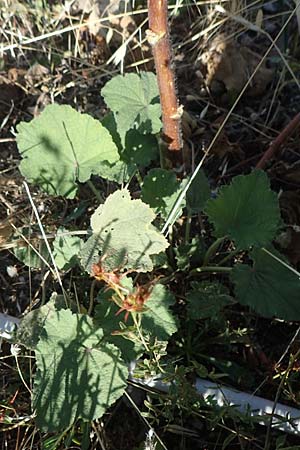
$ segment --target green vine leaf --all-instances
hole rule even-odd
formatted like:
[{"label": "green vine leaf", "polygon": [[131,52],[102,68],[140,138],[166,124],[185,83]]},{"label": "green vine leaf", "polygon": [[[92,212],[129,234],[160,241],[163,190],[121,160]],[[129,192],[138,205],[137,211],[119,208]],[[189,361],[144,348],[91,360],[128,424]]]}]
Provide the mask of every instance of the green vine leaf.
[{"label": "green vine leaf", "polygon": [[158,254],[163,251],[168,247],[168,242],[156,229],[151,223],[154,219],[155,215],[148,205],[139,200],[132,200],[128,191],[124,189],[115,192],[107,198],[104,204],[99,206],[91,218],[91,226],[94,233],[85,244],[81,252],[81,262],[86,271],[90,272],[92,264],[99,261],[99,254],[104,255],[103,266],[108,270],[112,270],[118,268],[125,268],[143,272],[151,271],[153,267],[151,256]]},{"label": "green vine leaf", "polygon": [[206,203],[205,211],[214,226],[216,236],[219,237],[227,236],[234,241],[238,249],[246,249],[251,246],[263,246],[271,242],[275,235],[278,229],[280,221],[280,212],[279,205],[276,193],[272,192],[270,188],[270,184],[267,176],[264,172],[256,170],[248,175],[235,177],[230,185],[222,187],[216,200],[211,199]]},{"label": "green vine leaf", "polygon": [[[175,173],[170,171],[157,168],[159,169],[151,169],[145,177],[143,182],[141,198],[146,203],[154,210],[156,214],[160,214],[163,218],[167,218],[181,191],[181,184],[177,179]],[[180,209],[177,213],[180,214]]]},{"label": "green vine leaf", "polygon": [[[238,264],[232,269],[231,278],[235,285],[235,292],[237,300],[243,305],[247,305],[263,316],[268,317],[276,317],[285,320],[300,320],[300,283],[299,276],[271,256],[262,249],[255,249],[249,254],[254,262],[252,267],[245,264]],[[284,257],[272,249],[270,252],[285,263]]]},{"label": "green vine leaf", "polygon": [[111,164],[116,163],[119,159],[118,151],[108,131],[96,120],[86,114],[81,114],[69,106],[53,104],[47,106],[40,115],[29,123],[21,122],[17,127],[17,142],[19,151],[23,159],[20,164],[20,170],[22,174],[28,181],[36,184],[47,193],[51,195],[62,195],[68,198],[74,198],[77,188],[77,181],[84,182],[88,180],[92,174],[102,175],[101,167],[103,162]]},{"label": "green vine leaf", "polygon": [[153,289],[149,298],[145,304],[147,311],[142,314],[142,328],[152,336],[154,336],[158,339],[164,341],[168,340],[171,335],[177,331],[178,327],[178,322],[176,317],[171,312],[170,308],[175,302],[175,297],[163,284],[156,284]]},{"label": "green vine leaf", "polygon": [[140,75],[132,73],[115,77],[106,83],[101,92],[107,105],[114,114],[118,132],[121,138],[122,143],[124,143],[126,134],[129,130],[134,128],[143,134],[155,134],[160,131],[162,124],[160,118],[161,114],[161,110],[159,102],[159,94],[156,77],[152,72],[141,72]]},{"label": "green vine leaf", "polygon": [[228,293],[228,289],[220,283],[203,281],[204,282],[196,282],[192,283],[192,290],[187,293],[187,303],[188,316],[191,320],[208,319],[214,319],[219,314],[222,309],[232,303],[232,299]]},{"label": "green vine leaf", "polygon": [[54,431],[68,428],[78,417],[87,420],[93,420],[102,416],[108,407],[114,403],[123,393],[126,386],[127,368],[120,358],[120,352],[115,346],[103,341],[103,333],[101,329],[95,329],[91,318],[83,315],[73,313],[69,310],[59,310],[45,323],[44,330],[35,351],[36,355],[37,370],[34,384],[33,407],[37,415],[36,422],[43,431]]}]

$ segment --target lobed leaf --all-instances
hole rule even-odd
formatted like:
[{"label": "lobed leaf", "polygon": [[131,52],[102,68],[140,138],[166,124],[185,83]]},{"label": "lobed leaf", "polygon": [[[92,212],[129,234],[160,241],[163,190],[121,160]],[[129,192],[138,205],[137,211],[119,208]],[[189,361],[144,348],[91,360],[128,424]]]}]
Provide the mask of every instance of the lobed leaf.
[{"label": "lobed leaf", "polygon": [[54,104],[47,106],[41,114],[29,123],[21,122],[17,127],[17,142],[19,151],[23,159],[20,164],[20,171],[27,180],[38,185],[46,192],[51,195],[62,195],[68,198],[74,198],[77,188],[77,182],[86,182],[92,174],[102,175],[102,163],[115,164],[119,159],[118,150],[109,133],[101,123],[86,114],[81,114],[70,107],[71,106]]},{"label": "lobed leaf", "polygon": [[[300,320],[300,283],[299,276],[271,256],[262,249],[254,249],[250,254],[254,262],[252,267],[245,264],[238,264],[232,269],[231,278],[235,285],[235,292],[237,300],[243,305],[247,305],[263,316],[268,317],[275,317],[287,320]],[[271,251],[274,255],[284,261],[283,256],[273,250]]]},{"label": "lobed leaf", "polygon": [[87,420],[93,420],[102,416],[108,407],[114,403],[123,393],[126,386],[127,368],[120,358],[120,352],[115,346],[102,340],[103,332],[99,329],[95,329],[91,318],[83,315],[73,313],[69,310],[59,310],[47,320],[35,351],[36,355],[37,370],[34,383],[33,408],[37,415],[36,422],[43,431],[50,431],[61,430],[71,425],[78,417]]},{"label": "lobed leaf", "polygon": [[280,221],[280,212],[279,205],[276,193],[272,192],[270,188],[270,184],[266,174],[261,171],[256,170],[250,174],[235,177],[230,185],[222,187],[217,198],[209,200],[206,205],[205,211],[214,226],[216,236],[219,237],[227,236],[234,241],[238,249],[246,249],[251,246],[263,246],[271,242],[277,232]]},{"label": "lobed leaf", "polygon": [[101,92],[107,105],[114,114],[118,132],[123,144],[125,141],[125,136],[128,130],[135,128],[141,133],[155,134],[160,131],[162,124],[160,118],[161,114],[161,110],[159,102],[159,94],[156,77],[152,72],[142,72],[138,74],[133,73],[117,76],[107,82]]},{"label": "lobed leaf", "polygon": [[155,228],[151,223],[155,217],[154,212],[144,203],[140,200],[132,200],[128,191],[124,189],[115,192],[107,198],[104,204],[99,206],[91,218],[91,226],[94,234],[88,239],[81,252],[81,261],[83,266],[87,271],[91,271],[92,264],[99,261],[99,254],[104,255],[103,264],[106,270],[112,270],[118,268],[126,268],[144,272],[153,270],[152,255],[158,254],[166,249],[168,245],[167,241]]}]

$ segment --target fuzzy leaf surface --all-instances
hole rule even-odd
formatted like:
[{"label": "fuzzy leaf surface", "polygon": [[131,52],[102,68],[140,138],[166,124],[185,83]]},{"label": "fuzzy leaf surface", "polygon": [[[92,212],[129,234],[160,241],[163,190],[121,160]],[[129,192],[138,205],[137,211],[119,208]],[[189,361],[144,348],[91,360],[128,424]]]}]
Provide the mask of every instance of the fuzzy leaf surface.
[{"label": "fuzzy leaf surface", "polygon": [[102,329],[95,329],[92,320],[84,315],[74,314],[69,310],[60,310],[45,323],[45,327],[35,351],[36,355],[37,371],[34,384],[33,408],[37,414],[37,424],[43,431],[54,431],[64,429],[70,426],[78,417],[88,421],[101,417],[109,406],[115,402],[124,392],[126,385],[127,368],[120,358],[120,352],[114,345],[102,342],[103,334]]},{"label": "fuzzy leaf surface", "polygon": [[144,272],[153,270],[153,263],[151,259],[151,255],[158,254],[166,249],[168,245],[167,241],[156,229],[151,223],[154,219],[155,215],[151,208],[140,200],[132,200],[128,191],[124,189],[117,191],[109,196],[103,205],[100,205],[91,217],[91,226],[94,234],[88,239],[81,252],[81,258],[83,267],[90,272],[91,265],[99,260],[99,253],[104,256],[103,265],[107,270],[112,270],[118,268],[126,268]]},{"label": "fuzzy leaf surface", "polygon": [[86,114],[81,114],[69,106],[55,104],[47,106],[39,116],[28,123],[22,122],[17,126],[17,142],[19,151],[23,159],[20,164],[20,170],[22,174],[28,181],[36,184],[47,193],[51,195],[62,195],[68,198],[74,198],[77,188],[77,181],[84,182],[88,180],[93,173],[101,176],[101,164],[105,161],[112,164],[119,160],[118,150],[109,133],[101,123]]},{"label": "fuzzy leaf surface", "polygon": [[190,319],[194,320],[211,318],[212,319],[226,306],[232,303],[232,300],[228,293],[226,287],[216,282],[216,283],[204,281],[202,282],[194,282],[192,285],[192,290],[188,292],[187,296],[188,308],[188,315]]},{"label": "fuzzy leaf surface", "polygon": [[59,229],[55,238],[53,242],[53,255],[56,263],[59,269],[63,270],[67,270],[75,265],[77,261],[77,256],[81,249],[84,241],[77,236],[63,234],[67,231],[64,228]]},{"label": "fuzzy leaf surface", "polygon": [[123,144],[128,130],[135,128],[141,133],[145,133],[154,134],[160,131],[162,124],[160,118],[161,114],[161,110],[159,102],[159,94],[156,77],[152,72],[141,72],[140,75],[132,73],[124,75],[119,75],[107,82],[101,92],[107,105],[114,114],[118,132],[121,138]]},{"label": "fuzzy leaf surface", "polygon": [[122,145],[120,137],[117,130],[117,125],[113,113],[108,113],[103,119],[101,123],[105,126],[110,133],[114,141],[118,148],[121,162],[128,165],[128,172],[132,166],[134,169],[148,166],[149,164],[159,156],[159,152],[157,140],[155,136],[151,134],[144,135],[135,129],[131,129],[127,131],[124,145]]},{"label": "fuzzy leaf surface", "polygon": [[271,242],[275,235],[280,222],[280,214],[279,205],[276,193],[272,192],[270,188],[270,184],[267,176],[264,172],[256,170],[250,174],[245,176],[243,175],[235,177],[230,185],[222,187],[217,198],[209,200],[206,205],[205,211],[214,226],[216,236],[219,237],[227,236],[234,240],[238,249],[246,249],[250,246],[263,246]]},{"label": "fuzzy leaf surface", "polygon": [[150,206],[154,210],[156,214],[160,214],[162,217],[167,218],[180,193],[180,183],[177,179],[175,173],[167,170],[157,168],[159,169],[151,169],[147,175],[144,178],[142,189],[142,200]]},{"label": "fuzzy leaf surface", "polygon": [[55,315],[57,310],[66,307],[63,296],[58,294],[54,292],[51,296],[50,300],[44,305],[27,313],[21,320],[20,324],[17,330],[16,337],[18,343],[20,343],[30,349],[34,350],[39,340],[44,326],[46,321],[51,318],[51,316]]},{"label": "fuzzy leaf surface", "polygon": [[[267,253],[261,249],[254,249],[250,255],[254,260],[253,267],[245,264],[237,264],[232,271],[231,278],[235,285],[235,292],[237,300],[243,305],[247,305],[263,316],[268,317],[275,317],[286,320],[300,320],[300,281],[297,275]],[[285,262],[284,257],[277,252],[271,249],[271,253],[278,257]]]},{"label": "fuzzy leaf surface", "polygon": [[175,297],[163,284],[156,284],[153,289],[149,298],[145,304],[147,311],[142,316],[142,328],[152,336],[156,337],[160,340],[164,341],[168,340],[171,335],[177,331],[178,327],[178,323],[176,318],[171,312],[170,308],[175,302]]}]

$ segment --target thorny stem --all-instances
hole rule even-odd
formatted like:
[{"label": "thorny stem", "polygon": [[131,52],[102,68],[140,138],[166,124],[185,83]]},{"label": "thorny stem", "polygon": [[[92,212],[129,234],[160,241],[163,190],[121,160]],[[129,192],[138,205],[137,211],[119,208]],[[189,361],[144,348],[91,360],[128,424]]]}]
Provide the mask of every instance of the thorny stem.
[{"label": "thorny stem", "polygon": [[168,22],[168,9],[167,0],[148,0],[149,29],[147,33],[148,40],[152,48],[156,70],[162,111],[163,129],[164,136],[169,150],[177,152],[182,149],[181,120],[181,108],[178,103],[176,92],[175,77],[174,71],[172,65],[172,53],[170,41],[170,36]]}]

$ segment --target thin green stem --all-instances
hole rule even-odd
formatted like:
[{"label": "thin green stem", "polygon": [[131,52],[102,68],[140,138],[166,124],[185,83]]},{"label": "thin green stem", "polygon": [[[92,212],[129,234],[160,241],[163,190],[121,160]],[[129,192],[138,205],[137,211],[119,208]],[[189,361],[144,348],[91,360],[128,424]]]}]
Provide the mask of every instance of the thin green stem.
[{"label": "thin green stem", "polygon": [[91,316],[93,310],[94,304],[94,295],[95,287],[97,280],[93,280],[91,285],[90,292],[89,305],[87,314],[90,316]]},{"label": "thin green stem", "polygon": [[103,203],[104,201],[101,194],[97,189],[92,181],[90,180],[91,179],[87,180],[87,183],[90,188],[95,196],[99,202],[99,203]]},{"label": "thin green stem", "polygon": [[215,254],[217,250],[220,245],[226,238],[226,236],[222,236],[224,237],[219,238],[215,241],[212,244],[208,249],[204,257],[203,264],[203,266],[207,266],[210,260]]},{"label": "thin green stem", "polygon": [[150,351],[148,346],[144,338],[140,329],[140,326],[137,320],[136,314],[135,312],[131,312],[133,313],[131,314],[135,325],[137,329],[139,336],[147,352],[149,352]]},{"label": "thin green stem", "polygon": [[140,188],[142,188],[143,183],[143,179],[142,178],[139,170],[137,168],[135,175],[138,182]]},{"label": "thin green stem", "polygon": [[190,232],[192,217],[191,211],[192,210],[188,209],[187,218],[186,218],[185,235],[185,244],[188,244],[190,237]]},{"label": "thin green stem", "polygon": [[236,249],[238,250],[235,250],[231,252],[220,261],[219,264],[222,266],[229,260],[234,256],[240,252],[240,250]]},{"label": "thin green stem", "polygon": [[231,267],[213,266],[202,266],[202,267],[191,270],[188,276],[189,279],[190,277],[198,274],[207,272],[222,273],[229,273],[233,270],[232,269]]}]

